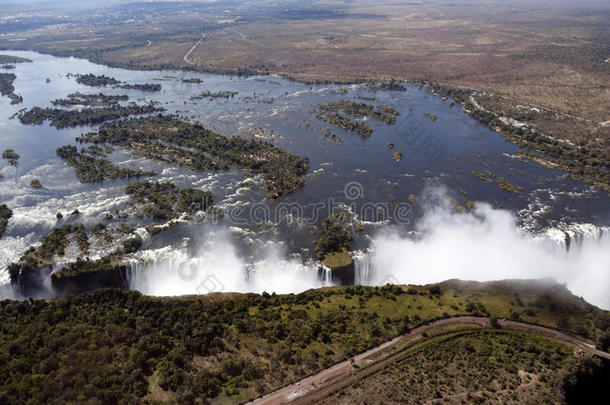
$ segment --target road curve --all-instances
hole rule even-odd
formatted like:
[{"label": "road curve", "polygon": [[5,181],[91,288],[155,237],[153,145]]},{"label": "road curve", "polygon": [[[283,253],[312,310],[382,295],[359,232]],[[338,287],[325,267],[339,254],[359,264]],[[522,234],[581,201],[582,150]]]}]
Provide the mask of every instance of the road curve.
[{"label": "road curve", "polygon": [[[436,327],[458,324],[474,324],[490,328],[489,318],[485,317],[464,316],[438,320],[415,328],[408,333],[397,337],[393,339],[353,357],[353,361],[348,359],[318,373],[305,378],[295,384],[291,384],[248,403],[248,405],[267,405],[286,404],[315,392],[323,385],[327,385],[333,381],[353,374],[355,369],[353,365],[359,366],[372,358],[392,349],[396,345],[416,335]],[[610,359],[610,354],[596,349],[594,346],[557,330],[540,326],[501,319],[497,324],[502,328],[527,330],[549,335],[555,338],[572,344],[599,357]]]},{"label": "road curve", "polygon": [[190,56],[190,55],[203,40],[205,37],[205,32],[202,36],[183,57],[184,61],[188,64],[194,65],[194,63],[187,58]]}]

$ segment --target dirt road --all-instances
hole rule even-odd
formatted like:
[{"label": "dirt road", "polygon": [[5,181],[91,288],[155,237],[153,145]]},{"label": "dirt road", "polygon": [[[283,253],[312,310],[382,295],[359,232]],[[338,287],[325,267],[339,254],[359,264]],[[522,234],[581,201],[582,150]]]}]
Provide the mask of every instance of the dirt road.
[{"label": "dirt road", "polygon": [[[270,405],[290,403],[304,396],[309,396],[322,388],[346,378],[352,377],[357,371],[373,358],[381,358],[385,351],[390,351],[400,343],[430,329],[442,326],[462,324],[473,324],[485,327],[490,327],[489,319],[485,317],[465,316],[443,319],[415,328],[408,333],[397,337],[367,351],[353,357],[353,360],[347,360],[306,378],[295,384],[289,385],[248,403],[252,405]],[[501,319],[497,321],[501,328],[518,329],[527,330],[549,335],[555,338],[572,344],[593,354],[610,360],[610,354],[597,350],[594,346],[559,331],[549,328]]]},{"label": "dirt road", "polygon": [[193,46],[184,56],[183,58],[185,62],[191,65],[194,65],[194,63],[187,58],[190,56],[190,55],[203,40],[205,38],[205,34],[202,34],[202,36]]}]

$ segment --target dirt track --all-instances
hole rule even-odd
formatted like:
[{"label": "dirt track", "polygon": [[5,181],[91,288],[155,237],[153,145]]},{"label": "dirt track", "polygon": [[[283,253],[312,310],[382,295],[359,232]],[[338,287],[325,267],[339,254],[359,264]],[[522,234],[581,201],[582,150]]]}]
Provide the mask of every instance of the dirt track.
[{"label": "dirt track", "polygon": [[[400,343],[430,329],[442,326],[461,324],[474,324],[486,327],[490,327],[489,319],[484,317],[464,316],[444,319],[420,326],[403,335],[397,337],[380,345],[353,357],[353,361],[347,360],[306,378],[295,384],[289,385],[255,400],[248,404],[259,405],[285,404],[315,393],[322,388],[338,382],[343,379],[353,376],[358,370],[355,366],[365,366],[366,362],[390,350]],[[528,330],[552,336],[557,339],[570,343],[593,354],[610,360],[610,354],[596,349],[591,345],[559,331],[549,328],[501,319],[497,321],[500,327],[504,328]]]}]

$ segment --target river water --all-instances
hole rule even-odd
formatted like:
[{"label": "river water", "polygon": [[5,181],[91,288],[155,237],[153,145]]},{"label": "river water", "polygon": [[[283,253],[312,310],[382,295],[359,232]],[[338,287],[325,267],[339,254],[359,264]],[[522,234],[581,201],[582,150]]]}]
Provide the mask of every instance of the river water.
[{"label": "river water", "polygon": [[[367,85],[310,85],[270,76],[248,78],[175,71],[133,71],[111,68],[75,58],[61,58],[29,52],[1,52],[34,60],[16,65],[15,92],[23,97],[22,104],[12,105],[7,97],[0,97],[0,150],[11,148],[21,155],[17,169],[0,160],[0,201],[15,211],[0,245],[0,283],[9,280],[5,267],[57,225],[75,220],[91,226],[104,220],[106,214],[129,203],[123,189],[128,180],[116,180],[93,184],[79,184],[72,169],[54,154],[59,146],[74,144],[76,136],[96,129],[83,127],[58,130],[48,125],[26,126],[11,117],[22,108],[51,106],[51,101],[77,91],[82,93],[127,94],[131,101],[156,101],[170,113],[223,134],[233,136],[256,136],[309,159],[310,168],[303,188],[276,201],[268,202],[260,177],[249,178],[244,171],[196,173],[183,168],[146,160],[118,147],[110,157],[119,166],[150,169],[160,174],[153,179],[209,190],[214,194],[217,206],[225,209],[225,217],[217,223],[203,220],[184,221],[172,229],[150,238],[142,227],[147,224],[131,216],[126,221],[145,236],[145,249],[132,257],[131,287],[153,295],[173,295],[219,291],[261,291],[294,292],[330,283],[328,275],[320,277],[319,266],[312,258],[312,232],[333,209],[347,209],[364,224],[355,237],[356,263],[366,263],[366,270],[357,273],[361,284],[387,282],[387,266],[400,268],[400,262],[388,265],[386,255],[399,257],[406,250],[385,251],[379,240],[415,240],[440,227],[418,225],[438,206],[434,196],[464,206],[469,199],[479,206],[474,213],[457,216],[478,219],[481,226],[494,227],[495,223],[482,209],[508,216],[514,231],[541,246],[545,253],[577,249],[575,241],[586,239],[603,251],[610,247],[604,232],[610,224],[609,194],[571,179],[564,171],[551,170],[516,156],[517,147],[464,113],[459,105],[436,97],[411,84],[406,91],[371,91]],[[313,105],[343,99],[390,106],[402,112],[394,126],[370,119],[366,120],[375,132],[367,139],[317,120],[313,113]],[[95,88],[79,85],[69,73],[107,75],[129,83],[161,83],[163,91],[155,93],[110,88]],[[523,189],[519,194],[501,190],[495,182],[485,182],[471,172],[489,172]],[[395,269],[388,280],[430,282],[452,275],[451,270],[428,278],[412,277]],[[191,98],[205,91],[233,91],[238,93],[229,99],[195,100]],[[100,257],[117,246],[119,242],[109,246],[92,245],[91,258]],[[69,213],[77,208],[81,214],[75,219],[56,220],[56,212]],[[515,274],[537,276],[529,262]],[[36,177],[45,186],[37,191],[28,185]],[[72,246],[61,262],[73,260],[77,250]],[[459,214],[438,215],[445,224]],[[600,263],[602,277],[610,272],[607,263]],[[393,160],[393,152],[403,153],[400,162]],[[202,83],[184,83],[189,78],[200,78]],[[486,279],[485,274],[466,274],[472,278]],[[385,274],[379,281],[374,274]],[[376,258],[382,250],[386,257]]]}]

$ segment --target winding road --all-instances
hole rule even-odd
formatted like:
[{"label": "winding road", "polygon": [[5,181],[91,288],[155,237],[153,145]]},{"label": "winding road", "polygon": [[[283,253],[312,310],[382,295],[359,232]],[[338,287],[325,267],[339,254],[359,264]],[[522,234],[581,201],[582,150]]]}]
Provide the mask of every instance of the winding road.
[{"label": "winding road", "polygon": [[[487,328],[491,327],[489,319],[485,317],[463,316],[438,320],[418,327],[403,335],[397,337],[380,345],[353,357],[352,359],[344,361],[303,379],[297,383],[286,386],[253,401],[247,404],[254,405],[269,405],[294,403],[305,403],[308,397],[332,386],[353,379],[356,372],[361,373],[367,370],[366,365],[374,360],[380,360],[385,361],[401,353],[390,353],[401,343],[431,329],[443,326],[466,324],[472,324]],[[555,329],[502,319],[498,321],[499,327],[505,329],[517,329],[530,331],[551,336],[557,339],[571,344],[594,355],[610,360],[610,354],[596,349],[594,346]],[[456,333],[455,329],[444,334]],[[434,335],[434,339],[442,335]],[[428,339],[424,339],[421,343],[425,343]],[[385,352],[391,352],[384,357]]]}]

